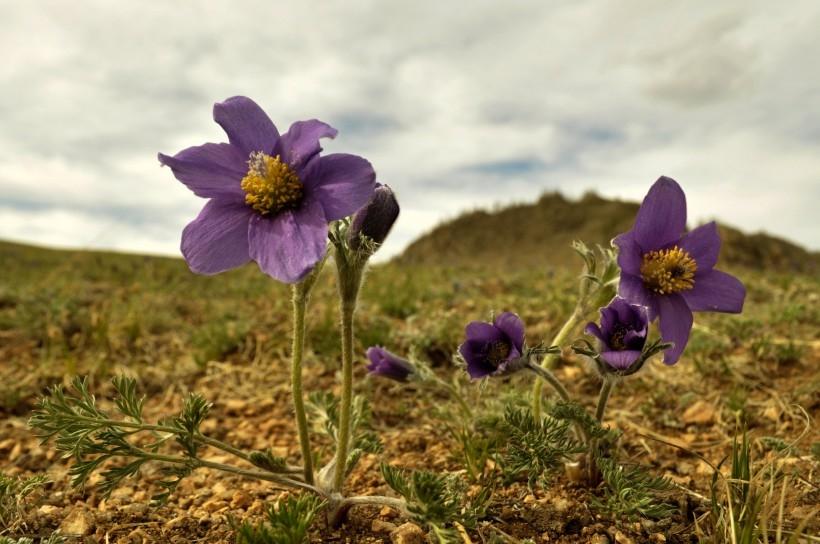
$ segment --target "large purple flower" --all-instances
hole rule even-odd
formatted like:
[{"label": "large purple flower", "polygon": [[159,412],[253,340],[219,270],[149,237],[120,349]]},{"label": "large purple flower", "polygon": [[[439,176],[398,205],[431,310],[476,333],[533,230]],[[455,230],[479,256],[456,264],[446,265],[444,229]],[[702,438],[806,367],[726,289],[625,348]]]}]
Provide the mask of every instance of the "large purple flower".
[{"label": "large purple flower", "polygon": [[664,355],[664,361],[667,365],[676,363],[687,344],[693,321],[692,311],[741,312],[745,296],[745,288],[737,278],[713,268],[717,261],[721,242],[714,221],[684,234],[686,226],[686,200],[682,188],[672,179],[661,176],[650,189],[639,209],[633,229],[615,238],[614,242],[619,248],[618,263],[621,269],[619,295],[630,302],[648,307],[650,321],[659,316],[659,327],[664,341],[675,343]]},{"label": "large purple flower", "polygon": [[157,156],[162,164],[170,167],[176,178],[199,196],[209,199],[197,218],[186,226],[182,235],[181,250],[192,271],[202,274],[216,274],[255,260],[265,273],[284,282],[294,283],[304,278],[325,255],[329,222],[348,216],[368,202],[375,188],[375,173],[370,163],[361,157],[347,154],[320,155],[320,138],[336,136],[337,130],[319,120],[297,121],[282,136],[262,109],[248,97],[233,97],[214,105],[213,118],[227,132],[229,143],[210,143],[184,149],[172,157],[161,153]]},{"label": "large purple flower", "polygon": [[509,312],[504,312],[496,317],[493,323],[474,321],[468,324],[466,328],[466,341],[460,345],[459,351],[466,362],[469,375],[474,379],[502,374],[509,369],[510,364],[520,358],[524,351],[524,324],[516,314]]},{"label": "large purple flower", "polygon": [[371,363],[367,367],[370,374],[384,377],[401,382],[406,382],[415,371],[415,369],[411,363],[393,354],[384,348],[377,346],[369,347],[366,354]]},{"label": "large purple flower", "polygon": [[600,358],[608,365],[617,370],[626,370],[640,358],[646,342],[649,320],[646,306],[631,304],[621,297],[615,297],[607,307],[601,308],[600,328],[596,323],[588,323],[585,328],[585,332],[598,338],[600,342]]}]

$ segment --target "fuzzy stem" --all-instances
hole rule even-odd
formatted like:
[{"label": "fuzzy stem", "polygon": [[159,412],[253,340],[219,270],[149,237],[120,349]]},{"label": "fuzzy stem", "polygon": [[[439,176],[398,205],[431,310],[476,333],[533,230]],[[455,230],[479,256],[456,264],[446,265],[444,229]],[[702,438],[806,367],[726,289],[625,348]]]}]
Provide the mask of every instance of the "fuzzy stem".
[{"label": "fuzzy stem", "polygon": [[354,496],[343,499],[343,504],[348,506],[361,505],[375,505],[388,506],[404,513],[407,513],[407,505],[405,500],[391,497],[381,496]]},{"label": "fuzzy stem", "polygon": [[[564,402],[571,402],[571,399],[567,390],[554,374],[549,370],[543,366],[540,366],[531,362],[529,362],[526,368],[528,368],[543,380],[550,384],[552,387],[559,395]],[[541,384],[540,380],[536,383]],[[540,388],[539,390],[539,396],[540,394]]]},{"label": "fuzzy stem", "polygon": [[346,473],[348,453],[350,448],[351,430],[352,396],[353,350],[353,317],[355,310],[355,299],[346,301],[343,297],[341,305],[342,362],[342,385],[336,457],[332,490],[341,492]]},{"label": "fuzzy stem", "polygon": [[456,386],[437,377],[433,380],[449,392],[451,396],[455,398],[462,410],[464,415],[470,420],[473,421],[473,414],[472,410],[463,397]]},{"label": "fuzzy stem", "polygon": [[312,460],[312,453],[307,419],[305,409],[302,385],[302,363],[304,346],[305,326],[305,314],[308,296],[305,284],[300,283],[293,286],[293,337],[291,361],[291,384],[294,410],[303,464],[304,481],[312,486],[314,479]]},{"label": "fuzzy stem", "polygon": [[[560,346],[564,343],[575,328],[583,319],[585,314],[580,306],[574,310],[571,315],[553,339],[550,346]],[[543,380],[536,380],[533,386],[533,414],[536,419],[540,419],[542,410],[542,399]],[[560,352],[553,354],[548,354],[541,363],[541,368],[548,371],[552,369],[560,357]]]},{"label": "fuzzy stem", "polygon": [[239,475],[254,479],[268,481],[284,486],[304,489],[318,494],[324,496],[323,492],[314,486],[295,480],[286,477],[264,472],[243,469],[229,465],[209,461],[200,459],[192,459],[183,457],[154,454],[138,448],[134,448],[136,452],[139,452],[139,456],[159,462],[163,462],[177,464],[188,464],[192,462],[198,467],[203,467]]},{"label": "fuzzy stem", "polygon": [[599,423],[602,422],[608,400],[612,391],[614,384],[614,380],[605,377],[601,388],[596,410],[596,418]]}]

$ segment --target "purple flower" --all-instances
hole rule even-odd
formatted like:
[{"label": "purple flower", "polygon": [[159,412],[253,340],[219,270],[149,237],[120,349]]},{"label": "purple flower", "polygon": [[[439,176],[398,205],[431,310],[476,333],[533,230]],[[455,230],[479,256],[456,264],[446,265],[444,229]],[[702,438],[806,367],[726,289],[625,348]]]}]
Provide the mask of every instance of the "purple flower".
[{"label": "purple flower", "polygon": [[320,138],[336,136],[337,130],[319,120],[297,121],[282,136],[261,108],[248,97],[233,97],[214,105],[213,118],[227,132],[229,143],[210,143],[184,149],[172,157],[159,153],[159,162],[170,167],[175,177],[198,196],[210,199],[195,220],[188,224],[182,234],[181,250],[191,270],[197,273],[211,275],[238,267],[253,259],[267,275],[288,283],[294,283],[304,278],[325,255],[329,222],[348,216],[370,200],[375,186],[375,174],[370,163],[361,157],[347,154],[320,155]]},{"label": "purple flower", "polygon": [[601,308],[600,328],[596,323],[588,323],[585,328],[585,332],[598,338],[600,342],[599,350],[601,359],[615,370],[626,370],[641,357],[646,341],[649,321],[647,308],[640,305],[631,304],[621,297],[615,297],[607,307]]},{"label": "purple flower", "polygon": [[504,312],[496,317],[493,323],[474,321],[468,324],[466,328],[466,341],[460,345],[459,351],[466,362],[469,375],[474,379],[502,374],[509,370],[510,364],[522,357],[524,350],[524,324],[516,314],[509,312]]},{"label": "purple flower", "polygon": [[400,211],[399,205],[392,190],[387,185],[377,184],[375,192],[369,202],[355,213],[347,233],[348,243],[352,249],[358,249],[361,244],[361,238],[365,237],[378,245],[383,243],[396,220]]},{"label": "purple flower", "polygon": [[411,374],[413,374],[415,370],[411,363],[395,355],[383,348],[378,346],[369,347],[366,354],[371,363],[366,367],[371,375],[381,376],[401,382],[406,382]]},{"label": "purple flower", "polygon": [[659,328],[664,341],[675,344],[663,354],[665,364],[676,364],[687,343],[693,322],[692,311],[709,311],[739,313],[742,309],[746,290],[739,280],[732,276],[714,269],[718,256],[721,242],[714,221],[684,234],[686,223],[686,200],[682,188],[672,179],[662,176],[651,187],[638,212],[633,229],[615,238],[614,242],[619,248],[618,263],[621,269],[619,295],[629,302],[647,306],[650,320],[659,319]]}]

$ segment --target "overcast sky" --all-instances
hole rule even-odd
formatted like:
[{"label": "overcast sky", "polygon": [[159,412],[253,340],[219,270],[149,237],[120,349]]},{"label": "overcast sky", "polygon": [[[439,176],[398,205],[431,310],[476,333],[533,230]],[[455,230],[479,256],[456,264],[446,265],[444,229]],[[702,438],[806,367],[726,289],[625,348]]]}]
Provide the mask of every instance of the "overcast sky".
[{"label": "overcast sky", "polygon": [[715,217],[749,231],[763,230],[820,250],[820,2],[615,1],[454,2],[320,1],[144,2],[0,0],[0,197],[0,238],[70,247],[103,248],[178,255],[180,230],[204,205],[155,160],[157,151],[172,153],[190,145],[227,140],[211,117],[212,103],[240,93],[256,99],[283,132],[295,120],[317,117],[339,128],[339,136],[325,150],[362,154],[374,164],[380,180],[396,189],[403,212],[382,255],[393,254],[440,221],[467,209],[532,200],[549,189],[577,197],[591,188],[606,196],[640,199],[659,174],[677,178],[689,195],[690,224]]}]

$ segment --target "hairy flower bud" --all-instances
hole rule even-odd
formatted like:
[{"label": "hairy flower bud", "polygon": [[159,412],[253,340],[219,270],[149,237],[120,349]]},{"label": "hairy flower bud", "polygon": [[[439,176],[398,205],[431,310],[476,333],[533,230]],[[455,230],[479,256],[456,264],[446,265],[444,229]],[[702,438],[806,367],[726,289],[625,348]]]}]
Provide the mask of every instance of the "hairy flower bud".
[{"label": "hairy flower bud", "polygon": [[410,362],[395,355],[383,348],[378,346],[369,347],[366,354],[370,362],[367,368],[371,375],[382,376],[396,381],[403,382],[408,381],[409,377],[415,373],[415,369]]},{"label": "hairy flower bud", "polygon": [[383,243],[396,220],[399,214],[400,208],[393,192],[387,185],[378,184],[370,201],[356,212],[347,233],[348,245],[354,250],[358,250],[366,243],[365,239],[376,246],[373,251]]}]

